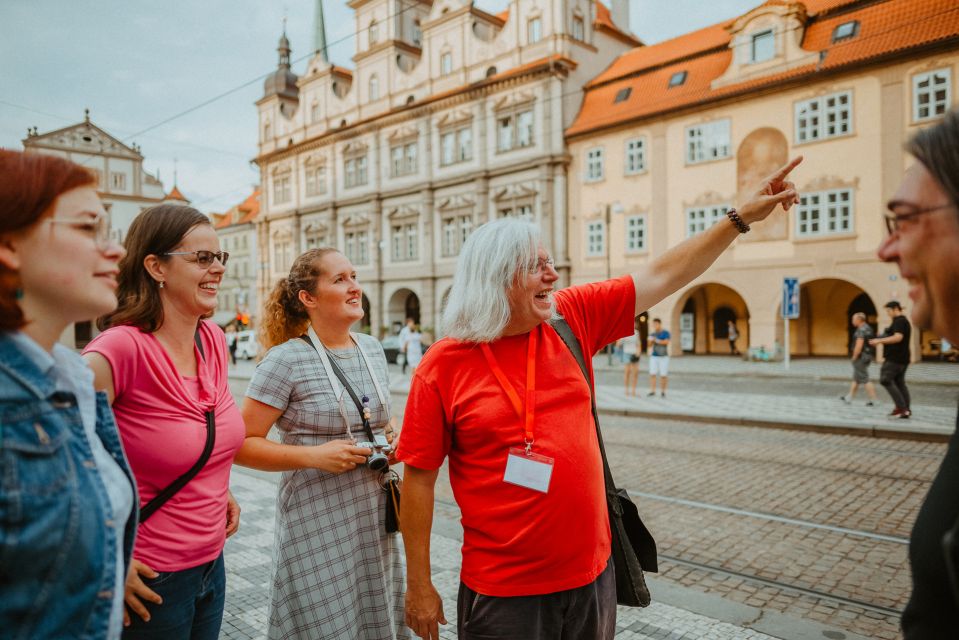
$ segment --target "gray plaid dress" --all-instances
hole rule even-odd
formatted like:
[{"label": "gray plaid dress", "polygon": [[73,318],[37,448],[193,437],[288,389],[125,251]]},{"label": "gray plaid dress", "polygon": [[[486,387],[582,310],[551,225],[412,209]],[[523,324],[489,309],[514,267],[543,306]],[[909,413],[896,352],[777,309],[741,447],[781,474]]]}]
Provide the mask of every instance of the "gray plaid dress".
[{"label": "gray plaid dress", "polygon": [[[379,483],[380,475],[363,466],[339,475],[309,468],[282,473],[277,504],[268,638],[281,639],[393,640],[411,638],[404,622],[404,566],[400,536],[385,533],[383,518],[386,496]],[[276,424],[284,444],[311,446],[347,437],[346,428],[320,357],[313,348],[300,339],[293,339],[270,350],[255,369],[246,396],[285,411]],[[369,396],[374,433],[381,434],[389,419],[389,407],[380,403],[363,360],[354,349],[330,351],[358,396]],[[382,390],[388,394],[389,382],[385,356],[379,341],[365,334],[354,335],[368,358]],[[358,411],[348,394],[344,393],[344,404],[353,434],[359,442],[366,439]]]}]

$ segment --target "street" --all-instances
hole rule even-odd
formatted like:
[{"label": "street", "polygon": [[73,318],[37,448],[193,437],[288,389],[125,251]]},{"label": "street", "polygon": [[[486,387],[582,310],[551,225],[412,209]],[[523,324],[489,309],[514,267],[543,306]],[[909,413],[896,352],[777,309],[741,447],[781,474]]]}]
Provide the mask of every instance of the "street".
[{"label": "street", "polygon": [[[662,419],[606,414],[601,416],[610,461],[617,483],[629,490],[658,543],[661,573],[649,579],[654,605],[647,609],[619,609],[617,638],[651,638],[686,632],[690,638],[797,638],[816,637],[897,639],[898,619],[911,591],[907,546],[911,525],[946,448],[943,443],[715,424],[704,420]],[[227,544],[228,596],[223,635],[231,638],[264,637],[268,605],[275,476],[236,468],[233,489],[244,510],[241,531]],[[460,528],[457,508],[443,472],[438,485],[433,542],[434,577],[450,620],[443,637],[455,638],[454,608],[458,577]],[[749,380],[750,392],[820,398],[843,388],[834,381],[799,378]],[[714,375],[689,373],[670,388],[676,397],[717,391],[732,382]],[[916,397],[931,407],[954,413],[956,390],[953,384],[916,383]],[[609,395],[620,381],[618,370],[597,370],[597,382]],[[406,397],[394,385],[394,413],[401,416]],[[240,396],[246,380],[233,380],[234,392]]]}]

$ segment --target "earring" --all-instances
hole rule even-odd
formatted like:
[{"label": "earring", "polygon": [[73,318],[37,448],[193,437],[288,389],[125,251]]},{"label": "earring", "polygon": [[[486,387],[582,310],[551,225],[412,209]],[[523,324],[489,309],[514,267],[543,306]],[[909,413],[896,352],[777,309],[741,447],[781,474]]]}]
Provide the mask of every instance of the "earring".
[{"label": "earring", "polygon": [[164,281],[159,281],[158,286],[159,289],[163,289],[164,287]]}]

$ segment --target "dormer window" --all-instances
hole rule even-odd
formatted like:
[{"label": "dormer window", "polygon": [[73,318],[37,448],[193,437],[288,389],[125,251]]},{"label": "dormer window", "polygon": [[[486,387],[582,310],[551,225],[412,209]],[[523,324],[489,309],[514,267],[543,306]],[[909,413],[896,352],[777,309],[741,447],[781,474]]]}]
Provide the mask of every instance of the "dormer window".
[{"label": "dormer window", "polygon": [[627,87],[619,90],[615,96],[614,103],[618,103],[623,102],[628,99],[631,93],[631,88]]},{"label": "dormer window", "polygon": [[675,73],[671,76],[668,84],[668,88],[671,88],[683,85],[685,83],[687,76],[687,71],[683,70]]},{"label": "dormer window", "polygon": [[766,30],[752,35],[751,41],[750,60],[751,63],[757,63],[766,61],[775,57],[775,36],[773,30]]},{"label": "dormer window", "polygon": [[838,25],[833,31],[831,41],[833,43],[852,38],[858,35],[859,27],[859,20],[852,20]]},{"label": "dormer window", "polygon": [[370,46],[374,45],[378,40],[378,25],[375,19],[370,22],[368,30],[369,40]]}]

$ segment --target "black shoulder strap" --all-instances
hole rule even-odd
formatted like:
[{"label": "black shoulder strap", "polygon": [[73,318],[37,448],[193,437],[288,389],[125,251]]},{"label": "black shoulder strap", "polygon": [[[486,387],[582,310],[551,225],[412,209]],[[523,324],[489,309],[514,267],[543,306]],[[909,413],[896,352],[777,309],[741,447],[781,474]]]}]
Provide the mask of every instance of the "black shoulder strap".
[{"label": "black shoulder strap", "polygon": [[[328,358],[333,371],[354,402],[362,420],[364,430],[370,442],[374,442],[374,435],[368,419],[364,415],[364,407],[345,375],[333,358]],[[311,338],[306,333],[298,337],[308,344],[319,353]],[[357,348],[360,348],[357,343]]]},{"label": "black shoulder strap", "polygon": [[[165,488],[139,510],[139,522],[143,523],[148,519],[191,480],[195,477],[208,461],[212,453],[215,443],[215,418],[213,410],[205,412],[206,426],[206,440],[204,448],[199,458],[190,469]],[[202,358],[205,360],[205,354],[201,342],[198,329],[193,338]]]},{"label": "black shoulder strap", "polygon": [[562,316],[558,316],[549,322],[569,349],[580,368],[583,374],[590,391],[592,414],[594,418],[599,446],[602,458],[604,470],[604,476],[607,494],[615,494],[616,489],[607,459],[597,411],[594,387],[590,379],[584,355],[579,342],[569,325]]}]

